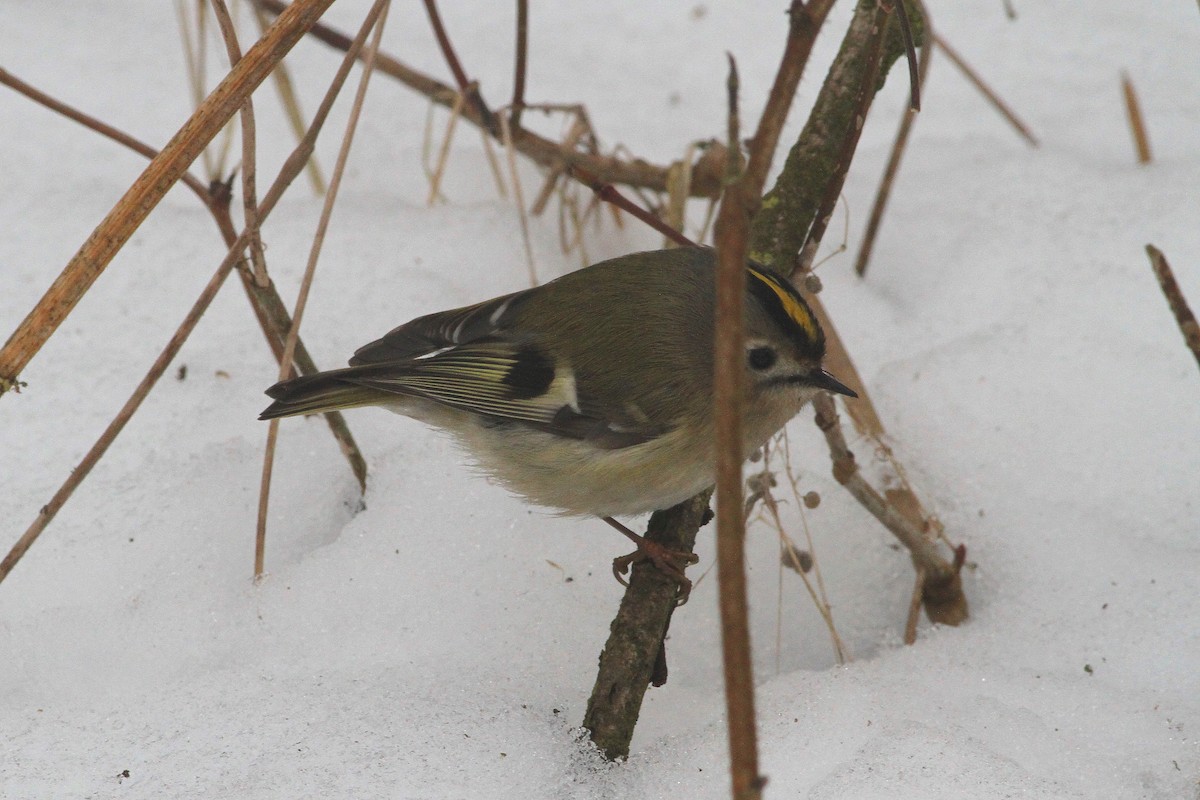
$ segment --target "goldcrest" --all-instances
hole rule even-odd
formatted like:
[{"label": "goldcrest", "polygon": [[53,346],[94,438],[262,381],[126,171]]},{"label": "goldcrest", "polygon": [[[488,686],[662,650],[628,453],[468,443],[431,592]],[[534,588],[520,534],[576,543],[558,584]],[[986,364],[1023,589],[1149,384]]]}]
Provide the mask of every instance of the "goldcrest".
[{"label": "goldcrest", "polygon": [[[450,431],[485,471],[526,500],[573,515],[633,515],[671,507],[713,484],[715,459],[713,391],[715,252],[709,248],[688,247],[630,254],[586,267],[543,285],[469,306],[418,317],[356,351],[349,367],[279,382],[266,391],[274,401],[259,417],[265,419],[371,405],[380,406]],[[857,396],[822,368],[825,339],[813,312],[787,279],[752,263],[746,271],[744,456],[749,457],[821,390]]]}]

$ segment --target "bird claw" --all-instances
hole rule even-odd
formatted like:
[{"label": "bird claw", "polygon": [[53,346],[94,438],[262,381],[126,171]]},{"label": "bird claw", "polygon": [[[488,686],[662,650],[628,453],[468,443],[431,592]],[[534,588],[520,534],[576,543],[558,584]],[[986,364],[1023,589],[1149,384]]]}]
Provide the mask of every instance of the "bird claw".
[{"label": "bird claw", "polygon": [[614,559],[612,567],[614,576],[618,582],[627,587],[628,583],[624,576],[629,573],[633,564],[649,560],[661,572],[678,583],[677,606],[687,602],[693,583],[683,573],[687,566],[698,563],[699,557],[691,552],[672,550],[660,544],[643,538],[634,552]]}]

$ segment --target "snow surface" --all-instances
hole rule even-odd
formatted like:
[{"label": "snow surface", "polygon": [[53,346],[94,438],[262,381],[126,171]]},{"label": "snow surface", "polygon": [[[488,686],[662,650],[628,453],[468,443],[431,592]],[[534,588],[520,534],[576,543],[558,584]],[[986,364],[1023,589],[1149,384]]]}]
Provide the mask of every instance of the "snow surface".
[{"label": "snow surface", "polygon": [[[769,798],[1200,798],[1200,508],[1200,379],[1146,262],[1145,242],[1165,250],[1193,304],[1200,304],[1200,19],[1192,2],[1019,2],[1015,22],[993,1],[931,4],[936,24],[1030,123],[1043,145],[1031,151],[939,55],[867,280],[853,278],[849,253],[824,264],[825,297],[920,491],[976,565],[966,577],[973,618],[959,629],[922,627],[916,646],[899,644],[912,569],[885,532],[834,484],[807,411],[791,428],[805,487],[825,497],[809,517],[837,622],[855,660],[837,667],[819,618],[793,575],[780,580],[774,535],[757,528],[749,544],[762,760]],[[186,380],[171,371],[87,481],[0,589],[0,796],[7,798],[721,798],[729,793],[714,579],[708,576],[673,621],[669,685],[649,692],[629,762],[605,765],[576,735],[619,592],[607,565],[626,545],[601,524],[533,511],[474,473],[441,435],[377,409],[349,416],[372,467],[363,511],[351,475],[320,421],[285,421],[274,483],[266,581],[250,580],[257,488],[266,426],[255,420],[275,367],[232,280],[179,356]],[[383,77],[376,77],[306,317],[305,338],[321,365],[338,366],[354,348],[417,314],[485,298],[528,282],[514,206],[496,196],[474,132],[457,136],[442,204],[427,208],[420,150],[427,104]],[[24,373],[28,389],[0,400],[3,547],[16,540],[133,388],[221,257],[214,225],[186,189],[174,189]],[[659,162],[678,157],[689,140],[722,135],[725,50],[739,58],[745,110],[760,108],[779,56],[784,4],[535,3],[529,98],[585,102],[603,138]],[[0,51],[5,69],[152,143],[166,142],[189,112],[172,4],[153,0],[114,4],[7,0],[0,8]],[[145,163],[6,90],[0,93],[0,331],[11,331]],[[511,81],[511,3],[443,4],[448,28],[490,103],[502,104]],[[906,92],[898,71],[873,111],[845,193],[853,254]],[[266,229],[271,268],[290,304],[320,204],[302,183],[281,204]],[[384,46],[433,75],[446,75],[419,3],[395,4]],[[1117,84],[1122,68],[1137,82],[1156,158],[1136,166]],[[291,58],[306,110],[314,109],[337,57],[308,41]],[[258,100],[264,186],[292,144],[271,93]],[[631,223],[588,235],[592,260],[655,245],[655,237]],[[547,278],[579,264],[559,253],[553,213],[531,226],[540,275]],[[809,104],[850,10],[841,3],[798,98]],[[367,4],[341,0],[328,18],[350,31]],[[345,102],[320,149],[331,168]],[[701,534],[702,570],[713,563],[712,533]]]}]

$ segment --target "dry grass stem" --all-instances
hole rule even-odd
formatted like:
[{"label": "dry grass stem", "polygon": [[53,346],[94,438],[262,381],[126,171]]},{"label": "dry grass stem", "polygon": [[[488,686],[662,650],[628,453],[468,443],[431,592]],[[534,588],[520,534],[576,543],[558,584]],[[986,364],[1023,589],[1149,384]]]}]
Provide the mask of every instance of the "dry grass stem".
[{"label": "dry grass stem", "polygon": [[[530,208],[530,213],[535,216],[542,214],[551,197],[554,193],[555,188],[559,186],[562,175],[566,167],[565,162],[560,162],[549,169],[548,173],[542,187]],[[589,135],[590,131],[585,117],[577,114],[572,117],[570,126],[562,142],[562,146],[565,151],[574,152],[585,135]]]},{"label": "dry grass stem", "polygon": [[944,38],[934,32],[933,39],[937,46],[965,76],[985,97],[1027,142],[1031,147],[1039,147],[1039,142],[1029,128],[998,95]]},{"label": "dry grass stem", "polygon": [[765,781],[759,772],[753,673],[751,655],[745,559],[745,527],[743,515],[742,468],[745,458],[742,442],[742,410],[744,398],[744,321],[749,229],[749,218],[758,197],[752,176],[743,171],[739,150],[738,75],[734,59],[729,55],[728,100],[728,145],[731,155],[727,163],[726,186],[716,225],[717,254],[713,394],[715,417],[718,592],[721,624],[732,795],[736,800],[759,798]]},{"label": "dry grass stem", "polygon": [[[299,140],[304,134],[307,127],[287,64],[286,60],[281,60],[273,71],[272,76],[286,116],[295,136]],[[327,185],[315,153],[305,167],[314,191],[319,196],[324,195]],[[262,9],[252,3],[250,3],[261,36],[269,25],[269,20]]]},{"label": "dry grass stem", "polygon": [[965,551],[960,545],[953,562],[947,561],[939,552],[936,539],[926,535],[928,526],[918,527],[864,479],[842,433],[834,401],[824,392],[814,400],[817,424],[824,434],[830,449],[834,477],[908,549],[916,567],[925,571],[922,596],[927,614],[934,622],[957,625],[967,618],[967,603],[961,587],[960,570]]},{"label": "dry grass stem", "polygon": [[[255,284],[242,263],[238,263],[239,276],[260,326],[276,360],[282,360],[283,342],[290,327],[290,318],[272,283],[264,287]],[[50,97],[0,69],[0,81],[39,103],[149,159],[155,158],[159,151],[123,132]],[[216,184],[210,189],[188,171],[179,178],[209,209],[227,247],[232,247],[237,236],[229,211],[228,184]],[[334,411],[325,417],[361,486],[365,487],[366,464],[341,414]],[[319,371],[302,342],[297,344],[296,363],[304,375]]]},{"label": "dry grass stem", "polygon": [[426,204],[432,206],[438,198],[444,198],[440,191],[441,182],[448,160],[448,156],[456,125],[465,102],[465,94],[458,93],[455,100],[440,147],[437,160],[429,176],[430,186]]},{"label": "dry grass stem", "polygon": [[[580,166],[603,182],[645,188],[658,192],[666,192],[667,169],[639,159],[624,159],[592,152],[566,152],[558,143],[524,128],[511,132],[515,150],[542,167],[551,168],[564,161],[570,166]],[[453,88],[404,64],[386,53],[379,53],[377,69],[443,106],[452,105],[455,92]],[[720,192],[721,172],[718,165],[700,163],[693,176],[692,196],[713,197]],[[486,118],[475,104],[468,103],[462,112],[464,120],[489,132],[494,138],[502,140],[499,124],[489,111]],[[314,25],[310,34],[330,46],[344,51],[350,38],[326,25]],[[279,0],[250,0],[273,15],[280,13],[289,6]],[[527,110],[535,107],[526,103]]]},{"label": "dry grass stem", "polygon": [[481,130],[480,133],[484,154],[494,181],[498,195],[502,199],[508,199],[508,191],[503,176],[499,161],[492,138],[486,132]]},{"label": "dry grass stem", "polygon": [[[368,15],[368,21],[373,24],[374,32],[364,60],[364,66],[327,191],[292,315],[292,323],[285,345],[283,364],[279,374],[279,380],[286,379],[297,341],[312,281],[336,200],[370,80],[374,70],[374,57],[378,50],[391,0],[376,0]],[[278,419],[271,419],[265,450],[256,533],[254,575],[257,580],[264,575],[266,523],[275,447],[278,430]]]},{"label": "dry grass stem", "polygon": [[1200,327],[1177,282],[1173,272],[1163,253],[1153,245],[1147,244],[1146,249],[1153,269],[1186,344],[1200,365]]},{"label": "dry grass stem", "polygon": [[1132,82],[1127,73],[1122,72],[1121,77],[1122,92],[1128,120],[1134,140],[1138,164],[1151,164],[1152,156],[1147,131],[1136,91]]},{"label": "dry grass stem", "polygon": [[[771,456],[777,448],[767,446],[763,471],[747,479],[747,487],[753,487],[754,493],[746,499],[747,513],[743,516],[748,519],[752,504],[762,503],[763,508],[755,518],[775,530],[780,546],[780,565],[790,568],[798,575],[829,632],[835,656],[839,664],[844,664],[848,659],[846,648],[836,628],[814,550],[803,504],[799,499],[798,485],[788,463],[788,473],[808,547],[803,554],[788,534],[783,522],[777,498],[772,494],[771,489],[775,484],[774,476],[770,469]],[[814,585],[807,575],[811,570],[819,581]],[[777,628],[782,624],[777,619]]]},{"label": "dry grass stem", "polygon": [[[179,351],[213,300],[224,281],[239,262],[250,238],[249,231],[243,230],[234,241],[220,265],[146,375],[118,413],[25,532],[0,563],[0,583],[37,539],[119,434]],[[315,142],[336,96],[349,72],[374,17],[370,14],[359,39],[345,58],[307,132],[287,159],[259,207],[260,220],[265,221],[283,194],[303,169],[311,156]]]},{"label": "dry grass stem", "polygon": [[166,193],[185,172],[192,162],[278,61],[334,0],[298,0],[284,11],[268,31],[216,88],[128,190],[73,257],[36,306],[25,318],[0,351],[0,384],[14,384],[25,366],[73,309],[83,295]]},{"label": "dry grass stem", "polygon": [[914,588],[911,595],[905,627],[903,640],[906,645],[916,644],[917,633],[924,590],[926,573],[923,567],[917,566],[915,572]]},{"label": "dry grass stem", "polygon": [[500,123],[514,197],[517,208],[531,286],[538,286],[538,280],[536,266],[528,223],[528,217],[525,204],[522,187],[519,176],[508,113],[504,112],[500,114]]},{"label": "dry grass stem", "polygon": [[[248,95],[240,111],[242,131],[242,178],[244,223],[251,236],[249,249],[255,282],[261,287],[266,287],[269,283],[257,212],[257,201],[256,134],[252,95]],[[210,0],[225,44],[231,69],[242,57],[235,26],[224,0]]]},{"label": "dry grass stem", "polygon": [[510,105],[510,124],[513,129],[519,129],[521,117],[524,107],[524,100],[527,66],[528,38],[528,0],[517,0],[516,41],[515,49],[514,80],[513,96]]},{"label": "dry grass stem", "polygon": [[[18,78],[0,67],[0,83],[9,87],[36,102],[108,138],[149,159],[155,158],[159,151],[128,134],[50,96]],[[186,170],[180,177],[180,181],[196,194],[206,206],[211,207],[213,200],[208,187],[199,179]]]},{"label": "dry grass stem", "polygon": [[[665,223],[676,231],[685,231],[687,201],[690,194],[693,160],[697,144],[693,143],[686,147],[683,158],[668,167],[668,188]],[[676,244],[667,236],[664,241],[664,248]]]},{"label": "dry grass stem", "polygon": [[[916,118],[915,113],[903,113],[881,181],[876,193],[855,265],[855,271],[860,277],[864,276],[869,263],[874,244],[900,163],[906,148],[912,125]],[[927,78],[933,50],[930,17],[923,4],[919,4],[924,18],[926,33],[921,49],[916,79],[917,87],[923,86]]]}]

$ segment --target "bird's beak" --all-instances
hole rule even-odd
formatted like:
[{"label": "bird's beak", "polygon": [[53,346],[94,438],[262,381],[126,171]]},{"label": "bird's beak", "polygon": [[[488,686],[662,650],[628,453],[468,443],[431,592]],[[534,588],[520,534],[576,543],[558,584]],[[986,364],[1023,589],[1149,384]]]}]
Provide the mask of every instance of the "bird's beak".
[{"label": "bird's beak", "polygon": [[813,385],[824,390],[854,398],[858,397],[857,393],[842,383],[827,371],[823,370],[816,370],[809,374],[809,382]]}]

